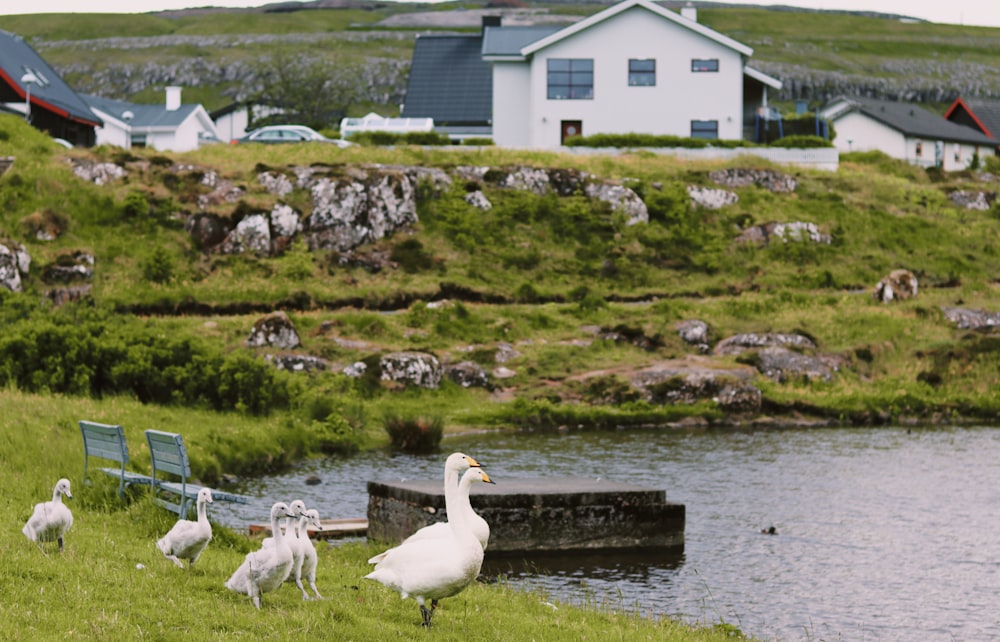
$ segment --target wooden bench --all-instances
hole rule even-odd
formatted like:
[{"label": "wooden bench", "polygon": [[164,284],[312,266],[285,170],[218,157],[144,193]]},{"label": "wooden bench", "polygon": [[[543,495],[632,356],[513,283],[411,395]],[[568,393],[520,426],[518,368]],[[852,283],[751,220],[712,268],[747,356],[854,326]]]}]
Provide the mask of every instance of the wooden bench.
[{"label": "wooden bench", "polygon": [[103,467],[96,469],[118,479],[119,483],[118,494],[123,497],[127,486],[134,484],[150,485],[154,479],[150,476],[127,470],[126,466],[129,462],[129,454],[122,425],[111,425],[83,420],[79,422],[84,443],[85,457],[83,479],[87,482],[89,458],[94,457],[113,461],[118,463],[118,467]]},{"label": "wooden bench", "polygon": [[[181,434],[152,430],[145,430],[152,463],[152,487],[158,503],[186,518],[189,511],[195,505],[198,493],[203,487],[190,482],[191,474],[190,463]],[[212,493],[213,501],[224,501],[248,504],[248,497],[218,490],[213,488]],[[179,477],[179,481],[170,481],[162,477],[163,473]]]}]

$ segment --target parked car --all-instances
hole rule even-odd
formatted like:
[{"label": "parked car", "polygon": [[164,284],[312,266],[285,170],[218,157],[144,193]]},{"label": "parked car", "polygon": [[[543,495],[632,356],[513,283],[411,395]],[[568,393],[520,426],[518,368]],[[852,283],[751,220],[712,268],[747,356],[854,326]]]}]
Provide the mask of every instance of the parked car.
[{"label": "parked car", "polygon": [[255,143],[276,144],[283,143],[316,142],[331,143],[343,148],[353,145],[353,143],[338,139],[331,139],[306,126],[298,125],[274,125],[259,128],[248,133],[242,137],[233,140],[232,144]]}]

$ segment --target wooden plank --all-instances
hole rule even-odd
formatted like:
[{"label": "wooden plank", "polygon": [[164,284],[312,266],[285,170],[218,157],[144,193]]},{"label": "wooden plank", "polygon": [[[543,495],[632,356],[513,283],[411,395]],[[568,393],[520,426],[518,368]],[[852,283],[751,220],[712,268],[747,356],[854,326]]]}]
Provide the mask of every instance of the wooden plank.
[{"label": "wooden plank", "polygon": [[[367,532],[368,520],[363,518],[351,518],[349,519],[337,519],[321,520],[321,529],[308,528],[308,532],[311,539],[337,539],[356,536],[365,536]],[[261,534],[265,536],[271,536],[270,524],[250,524],[249,529],[250,534],[255,535]]]}]

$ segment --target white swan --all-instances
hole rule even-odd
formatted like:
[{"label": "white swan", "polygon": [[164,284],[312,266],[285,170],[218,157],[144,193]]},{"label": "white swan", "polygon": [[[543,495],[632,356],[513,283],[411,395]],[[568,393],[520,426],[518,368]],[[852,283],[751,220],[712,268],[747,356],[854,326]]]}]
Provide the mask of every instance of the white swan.
[{"label": "white swan", "polygon": [[172,561],[180,568],[185,568],[180,559],[189,559],[189,567],[193,565],[208,545],[212,537],[212,529],[207,516],[207,504],[213,502],[212,494],[210,488],[203,488],[198,492],[197,501],[197,521],[179,519],[164,537],[157,541],[156,545],[166,558]]},{"label": "white swan", "polygon": [[[301,542],[298,536],[297,524],[296,519],[301,519],[306,511],[306,506],[302,500],[293,500],[289,505],[289,510],[295,517],[287,517],[283,520],[284,524],[282,528],[285,541],[292,553],[293,559],[292,569],[286,581],[292,580],[298,578],[303,560],[303,551]],[[264,539],[261,544],[261,548],[265,549],[275,545],[273,536]]]},{"label": "white swan", "polygon": [[226,582],[225,586],[231,590],[251,596],[254,606],[261,609],[261,594],[273,591],[280,587],[292,570],[293,560],[292,553],[279,526],[279,520],[284,517],[295,517],[288,505],[282,502],[277,502],[271,507],[270,518],[273,540],[272,545],[248,554],[242,564]]},{"label": "white swan", "polygon": [[299,524],[299,535],[301,543],[303,558],[297,585],[303,593],[304,599],[309,599],[308,593],[302,587],[301,578],[305,578],[315,595],[316,599],[323,599],[317,589],[315,581],[318,562],[318,556],[314,545],[308,534],[308,526],[311,525],[318,529],[322,528],[318,511],[314,509],[308,509]]},{"label": "white swan", "polygon": [[72,498],[70,480],[62,478],[55,485],[51,501],[39,503],[34,506],[33,514],[22,529],[23,534],[41,547],[40,542],[46,542],[57,541],[60,553],[64,548],[64,536],[73,523],[73,517],[69,508],[63,504],[62,497]]},{"label": "white swan", "polygon": [[[455,595],[475,580],[480,571],[484,556],[483,548],[473,533],[466,515],[460,512],[449,519],[450,536],[423,538],[404,543],[388,551],[384,557],[366,577],[400,593],[402,598],[413,597],[420,606],[424,626],[430,627],[433,613],[441,599]],[[473,482],[494,483],[482,468],[472,468],[463,475],[459,487],[459,492],[467,497]],[[429,609],[425,606],[428,599],[431,604]]]},{"label": "white swan", "polygon": [[[444,486],[446,513],[448,518],[460,511],[466,515],[477,539],[485,550],[488,544],[490,533],[489,525],[472,507],[468,496],[461,497],[458,491],[459,477],[471,467],[481,466],[475,459],[462,453],[454,453],[446,459],[444,475]],[[419,539],[450,536],[450,530],[447,522],[438,522],[419,529],[408,537],[403,543]],[[382,560],[388,551],[368,559],[368,563],[375,564]]]}]

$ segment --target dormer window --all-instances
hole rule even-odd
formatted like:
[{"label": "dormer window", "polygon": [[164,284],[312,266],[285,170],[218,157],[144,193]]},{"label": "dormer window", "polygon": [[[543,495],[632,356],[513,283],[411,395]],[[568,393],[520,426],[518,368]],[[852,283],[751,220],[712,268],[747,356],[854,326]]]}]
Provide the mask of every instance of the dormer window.
[{"label": "dormer window", "polygon": [[692,59],[691,68],[691,72],[719,72],[719,59]]}]

